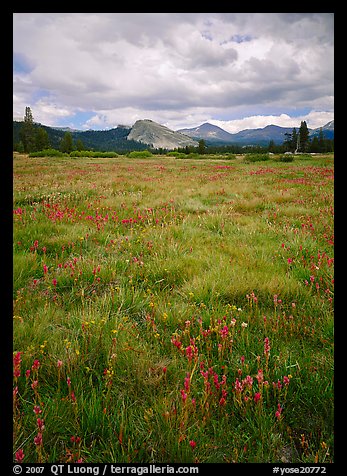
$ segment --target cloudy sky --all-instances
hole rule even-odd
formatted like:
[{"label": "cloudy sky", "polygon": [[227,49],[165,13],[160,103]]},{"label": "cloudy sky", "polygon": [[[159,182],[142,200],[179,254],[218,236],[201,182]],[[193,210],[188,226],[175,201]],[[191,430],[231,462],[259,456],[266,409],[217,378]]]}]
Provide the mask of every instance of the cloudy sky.
[{"label": "cloudy sky", "polygon": [[320,127],[334,118],[334,13],[13,13],[13,93],[13,119],[23,119],[26,105],[31,107],[35,121],[52,126],[67,126],[79,129],[109,129],[120,124],[132,125],[137,119],[151,119],[174,129],[197,126],[205,122],[211,122],[231,132],[274,124],[289,127],[298,127],[301,120],[306,120],[309,128]]}]

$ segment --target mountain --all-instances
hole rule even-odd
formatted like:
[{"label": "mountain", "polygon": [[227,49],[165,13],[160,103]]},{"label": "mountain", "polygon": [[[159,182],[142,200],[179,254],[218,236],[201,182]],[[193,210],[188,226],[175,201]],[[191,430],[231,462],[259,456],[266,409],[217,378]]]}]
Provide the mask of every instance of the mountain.
[{"label": "mountain", "polygon": [[200,126],[190,129],[180,129],[179,132],[183,132],[189,136],[198,139],[204,139],[209,144],[223,144],[230,143],[246,145],[267,145],[271,139],[277,144],[282,144],[285,139],[285,133],[291,133],[293,128],[285,128],[274,125],[270,125],[263,128],[253,129],[246,129],[236,133],[230,133],[219,127],[209,123],[205,123]]},{"label": "mountain", "polygon": [[[187,135],[199,139],[204,139],[209,144],[223,144],[230,143],[244,145],[260,145],[264,146],[268,145],[271,140],[276,144],[282,144],[286,138],[285,134],[292,134],[293,128],[284,127],[273,125],[268,125],[263,128],[251,129],[247,129],[234,133],[230,133],[221,128],[208,123],[205,123],[197,127],[189,129],[181,129],[177,132],[183,132]],[[331,121],[322,127],[323,134],[326,139],[330,139],[334,138],[334,121]],[[310,137],[312,137],[319,134],[321,128],[309,129]],[[299,131],[299,125],[295,130]]]},{"label": "mountain", "polygon": [[332,121],[330,121],[321,128],[317,128],[310,131],[310,137],[318,136],[320,133],[320,129],[322,129],[323,134],[326,139],[334,139],[334,120]]},{"label": "mountain", "polygon": [[176,132],[160,124],[148,119],[136,121],[127,137],[128,140],[132,140],[146,144],[154,148],[174,149],[179,147],[196,146],[198,143],[186,135],[179,132]]},{"label": "mountain", "polygon": [[181,129],[176,132],[179,132],[185,134],[193,138],[200,139],[221,141],[224,142],[230,142],[233,138],[233,134],[232,134],[217,126],[209,123],[205,123],[197,127],[189,129]]},{"label": "mountain", "polygon": [[291,134],[293,129],[294,128],[287,128],[274,125],[268,125],[263,128],[251,129],[241,131],[237,133],[233,134],[233,141],[238,143],[251,144],[266,145],[272,140],[276,144],[282,144],[286,137],[285,134]]},{"label": "mountain", "polygon": [[[204,139],[207,145],[216,146],[229,144],[242,146],[251,145],[267,146],[272,139],[276,144],[282,144],[286,138],[285,133],[291,134],[293,129],[272,125],[256,129],[248,129],[232,134],[217,126],[207,123],[194,128],[175,131],[148,119],[138,121],[132,126],[119,125],[115,128],[107,130],[97,130],[79,131],[63,128],[56,128],[34,123],[35,128],[42,127],[47,133],[52,148],[59,149],[61,141],[66,132],[70,132],[75,143],[79,138],[83,143],[85,148],[101,151],[115,151],[121,153],[126,153],[133,150],[143,150],[151,147],[155,148],[172,149],[183,147],[197,146],[198,139]],[[319,137],[321,128],[325,139],[334,139],[334,121],[330,121],[320,128],[309,129],[310,138]],[[19,133],[22,126],[22,121],[13,121],[13,145],[18,144],[20,137]]]}]

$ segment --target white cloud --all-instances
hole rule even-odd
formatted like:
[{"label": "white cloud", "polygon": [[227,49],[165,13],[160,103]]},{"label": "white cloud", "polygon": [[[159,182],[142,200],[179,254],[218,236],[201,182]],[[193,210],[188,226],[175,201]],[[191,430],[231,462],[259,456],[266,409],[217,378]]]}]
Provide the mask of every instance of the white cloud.
[{"label": "white cloud", "polygon": [[306,121],[307,125],[311,130],[322,126],[334,119],[334,112],[326,112],[310,111],[308,114],[292,117],[287,114],[273,115],[259,115],[246,117],[239,120],[224,121],[214,120],[210,120],[209,122],[222,128],[231,133],[235,133],[245,129],[253,129],[262,128],[268,125],[275,125],[283,127],[296,128],[300,126],[301,121]]},{"label": "white cloud", "polygon": [[[286,120],[278,111],[294,116],[297,110],[333,112],[333,15],[328,13],[306,14],[248,14],[130,13],[14,13],[14,51],[17,69],[14,75],[14,114],[24,114],[25,106],[31,105],[34,116],[59,123],[59,118],[71,117],[72,122],[77,120],[79,111],[91,111],[91,117],[83,122],[84,127],[106,127],[147,117],[170,126],[191,127],[193,119],[208,118],[230,122],[229,127],[236,128],[236,120],[251,124],[272,115],[282,121]],[[231,112],[229,118],[225,117],[226,111]],[[249,113],[252,108],[257,114]]]}]

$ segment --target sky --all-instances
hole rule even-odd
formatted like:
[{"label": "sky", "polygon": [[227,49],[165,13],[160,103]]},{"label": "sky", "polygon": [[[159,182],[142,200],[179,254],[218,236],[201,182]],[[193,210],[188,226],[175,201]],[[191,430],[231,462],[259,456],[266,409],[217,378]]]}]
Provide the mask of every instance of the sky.
[{"label": "sky", "polygon": [[244,129],[264,127],[271,124],[287,127],[299,127],[302,120],[306,121],[309,128],[317,128],[334,119],[334,13],[13,13],[13,119],[22,121],[27,105],[31,108],[35,121],[49,126],[101,130],[110,129],[120,124],[133,125],[138,119],[151,119],[174,130],[195,127],[207,121],[233,133]]}]

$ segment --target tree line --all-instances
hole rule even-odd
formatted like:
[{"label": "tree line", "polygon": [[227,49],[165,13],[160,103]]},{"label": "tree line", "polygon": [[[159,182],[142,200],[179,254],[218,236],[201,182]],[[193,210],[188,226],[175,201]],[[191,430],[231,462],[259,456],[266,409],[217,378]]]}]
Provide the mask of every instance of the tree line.
[{"label": "tree line", "polygon": [[[24,119],[19,132],[19,141],[14,144],[14,149],[19,152],[28,153],[40,151],[51,148],[52,146],[47,130],[39,125],[39,127],[35,126],[32,112],[30,107],[26,107],[25,112]],[[71,132],[65,132],[60,142],[59,150],[65,153],[69,153],[75,150],[84,150],[84,145],[81,139],[77,139],[75,143],[74,143]]]},{"label": "tree line", "polygon": [[[79,137],[74,139],[72,132],[66,131],[62,136],[62,131],[55,131],[56,136],[48,134],[47,129],[34,123],[31,107],[25,107],[24,121],[21,123],[18,138],[20,139],[13,142],[14,150],[23,153],[28,153],[40,151],[51,148],[56,148],[65,153],[71,153],[72,151],[93,150],[96,143],[100,145],[97,150],[112,151],[122,153],[131,150],[145,150],[149,146],[133,141],[127,141],[128,130],[124,128],[117,128],[110,131],[92,131],[78,132],[85,138],[85,142]],[[334,140],[326,138],[321,127],[318,135],[310,136],[306,121],[301,121],[300,129],[293,128],[292,133],[285,133],[285,139],[282,144],[277,144],[272,140],[265,146],[257,145],[223,144],[214,145],[201,139],[196,146],[187,146],[176,150],[185,154],[194,153],[204,154],[239,153],[262,153],[266,152],[279,153],[325,153],[334,151]],[[158,149],[150,149],[153,154],[164,154],[169,151],[163,147]]]}]

